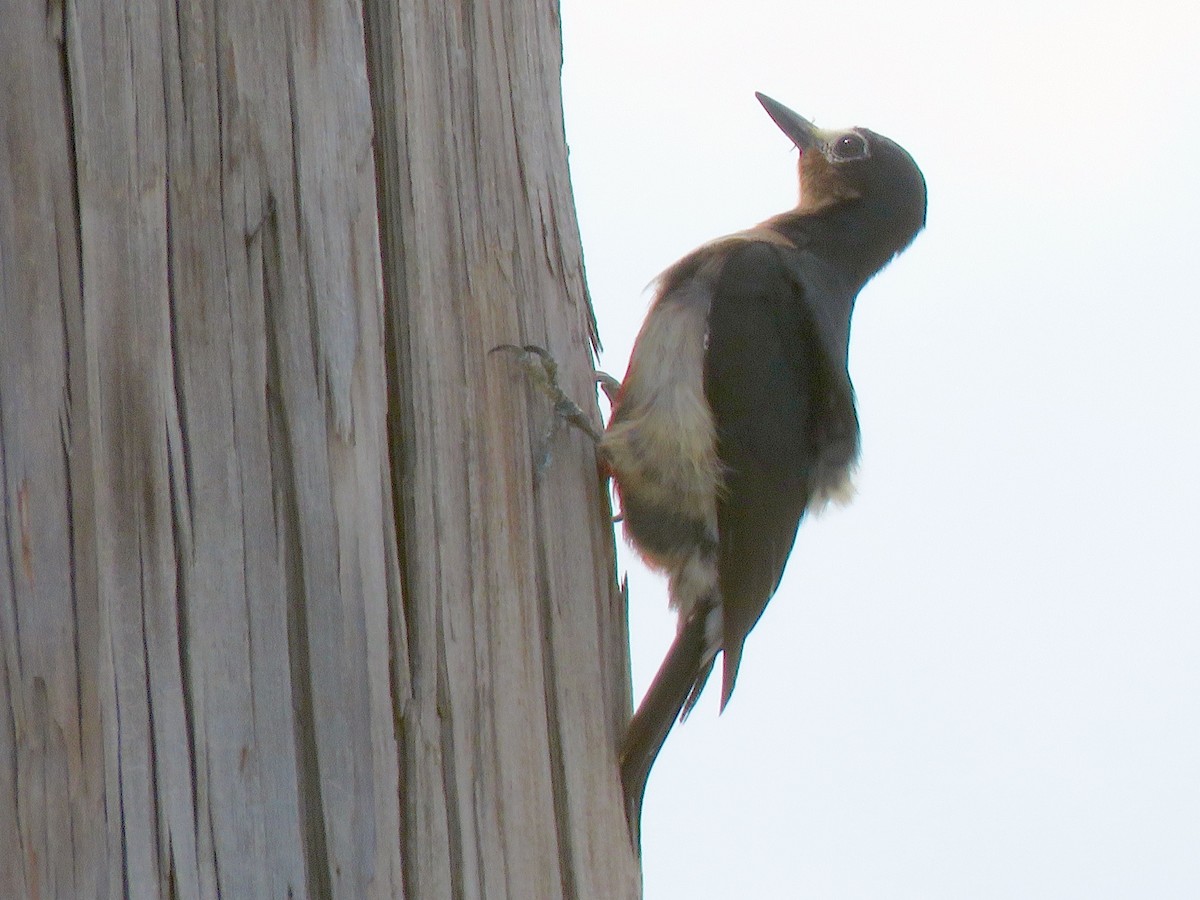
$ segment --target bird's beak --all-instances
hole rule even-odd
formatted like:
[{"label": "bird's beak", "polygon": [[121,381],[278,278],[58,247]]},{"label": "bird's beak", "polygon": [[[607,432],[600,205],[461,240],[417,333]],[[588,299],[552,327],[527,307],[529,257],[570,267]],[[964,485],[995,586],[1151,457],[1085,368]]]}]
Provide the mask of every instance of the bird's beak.
[{"label": "bird's beak", "polygon": [[795,144],[802,152],[819,145],[819,130],[810,122],[779,102],[757,91],[756,97],[777,125]]}]

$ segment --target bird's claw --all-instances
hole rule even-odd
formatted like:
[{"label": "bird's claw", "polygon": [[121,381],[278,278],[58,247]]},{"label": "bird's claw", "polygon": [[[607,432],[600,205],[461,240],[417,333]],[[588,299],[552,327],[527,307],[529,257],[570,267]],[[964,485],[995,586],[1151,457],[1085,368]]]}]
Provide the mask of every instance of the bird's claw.
[{"label": "bird's claw", "polygon": [[[536,387],[552,401],[555,413],[541,440],[542,451],[538,454],[536,469],[539,477],[548,469],[552,459],[553,444],[564,424],[574,425],[598,444],[601,439],[601,434],[592,423],[583,409],[564,392],[558,382],[558,364],[550,353],[540,346],[531,344],[522,345],[502,344],[492,349],[492,353],[503,351],[512,354]],[[605,387],[606,396],[609,390]]]},{"label": "bird's claw", "polygon": [[621,382],[609,374],[598,370],[594,372],[594,379],[604,393],[610,404],[615,404],[620,392],[621,386]]}]

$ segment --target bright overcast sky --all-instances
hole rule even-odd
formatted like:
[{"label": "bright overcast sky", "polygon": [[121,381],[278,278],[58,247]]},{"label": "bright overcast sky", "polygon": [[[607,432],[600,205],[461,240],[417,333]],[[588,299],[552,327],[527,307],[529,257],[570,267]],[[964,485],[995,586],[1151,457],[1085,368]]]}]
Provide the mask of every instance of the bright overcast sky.
[{"label": "bright overcast sky", "polygon": [[[694,717],[673,732],[651,776],[643,821],[646,898],[921,898],[1200,898],[1200,289],[1200,3],[855,3],[563,0],[564,96],[572,170],[590,284],[610,372],[622,375],[655,275],[690,248],[794,205],[796,153],[752,97],[760,89],[824,126],[864,125],[900,141],[923,167],[929,187],[928,230],[861,294],[850,347],[864,446],[855,503],[803,523],[783,584],[747,645],[736,694],[722,717],[712,685]],[[630,569],[635,693],[644,691],[673,634],[664,580],[644,572],[627,551],[620,565]]]}]

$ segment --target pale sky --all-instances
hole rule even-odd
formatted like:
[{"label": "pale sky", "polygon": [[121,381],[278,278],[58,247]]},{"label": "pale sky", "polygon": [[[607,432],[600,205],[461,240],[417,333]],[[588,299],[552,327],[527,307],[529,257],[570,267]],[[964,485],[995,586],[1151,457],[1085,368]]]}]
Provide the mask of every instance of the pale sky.
[{"label": "pale sky", "polygon": [[[823,126],[863,125],[903,143],[922,167],[929,186],[928,226],[910,250],[863,291],[853,325],[851,354],[864,446],[855,503],[804,523],[781,588],[748,641],[736,693],[722,716],[712,686],[688,723],[674,730],[651,776],[642,827],[647,900],[723,898],[968,898],[1200,898],[1200,288],[1200,3],[747,3],[563,0],[565,112],[585,258],[609,371],[621,376],[656,274],[693,247],[794,205],[796,153],[753,98],[760,89]],[[643,570],[622,541],[621,570],[630,570],[635,694],[643,693],[674,633],[664,580]]]}]

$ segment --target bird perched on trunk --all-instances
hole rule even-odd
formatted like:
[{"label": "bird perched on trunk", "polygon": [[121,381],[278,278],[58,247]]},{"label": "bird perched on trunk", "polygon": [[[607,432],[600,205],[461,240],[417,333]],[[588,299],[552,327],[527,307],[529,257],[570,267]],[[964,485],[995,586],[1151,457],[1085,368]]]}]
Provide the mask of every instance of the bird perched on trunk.
[{"label": "bird perched on trunk", "polygon": [[636,835],[648,772],[675,720],[691,711],[720,651],[722,655],[722,710],[734,689],[745,640],[778,586],[805,510],[849,497],[851,472],[859,449],[859,427],[846,358],[854,299],[865,283],[910,244],[925,222],[926,192],[923,175],[909,154],[892,140],[864,128],[822,130],[770,97],[756,95],[768,113],[799,150],[799,206],[746,231],[705,244],[662,274],[649,314],[639,334],[600,447],[620,498],[627,538],[652,567],[668,575],[670,599],[680,618],[677,636],[627,732],[620,758],[630,826]]}]

